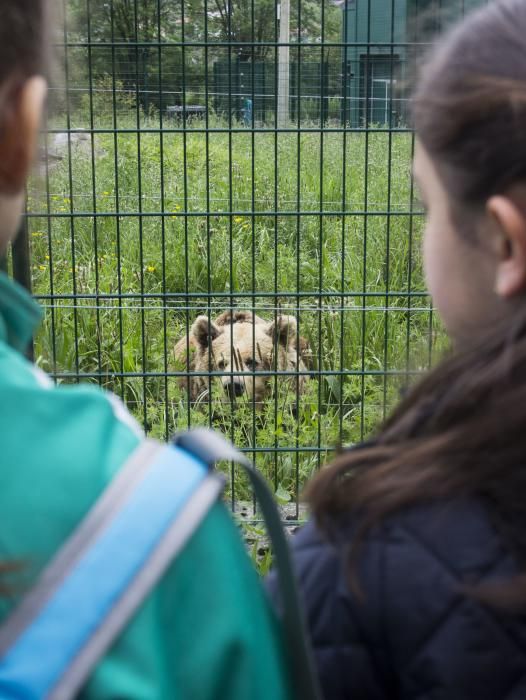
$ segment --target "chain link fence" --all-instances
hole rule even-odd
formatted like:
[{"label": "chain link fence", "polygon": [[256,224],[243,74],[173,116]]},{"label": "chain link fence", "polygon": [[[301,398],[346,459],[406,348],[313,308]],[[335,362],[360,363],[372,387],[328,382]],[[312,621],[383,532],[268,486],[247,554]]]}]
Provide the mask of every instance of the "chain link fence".
[{"label": "chain link fence", "polygon": [[[422,216],[410,176],[414,139],[408,124],[407,83],[424,42],[415,29],[415,16],[440,26],[444,10],[455,18],[477,3],[404,0],[189,0],[174,2],[164,0],[66,0],[63,31],[55,37],[62,70],[55,80],[37,171],[29,187],[24,229],[8,260],[12,273],[32,290],[46,314],[33,348],[34,359],[59,382],[92,381],[118,394],[149,433],[163,439],[190,426],[209,425],[223,432],[251,457],[272,483],[289,522],[302,520],[297,497],[304,482],[341,446],[362,440],[385,415],[413,376],[427,367],[445,343],[424,287],[420,256]],[[232,473],[228,497],[254,522],[247,483]]]}]

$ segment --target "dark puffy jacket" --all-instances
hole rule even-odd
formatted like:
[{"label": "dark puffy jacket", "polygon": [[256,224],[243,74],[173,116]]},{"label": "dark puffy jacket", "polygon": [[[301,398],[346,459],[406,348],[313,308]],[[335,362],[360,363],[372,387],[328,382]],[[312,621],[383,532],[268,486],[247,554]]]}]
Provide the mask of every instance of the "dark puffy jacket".
[{"label": "dark puffy jacket", "polygon": [[[336,544],[330,544],[310,521],[293,539],[293,551],[323,692],[326,699],[377,700],[402,698],[408,700],[526,700],[526,619],[498,613],[476,602],[461,591],[462,585],[500,580],[517,571],[514,561],[491,525],[484,509],[476,503],[459,502],[414,508],[391,518],[365,540],[357,566],[358,581],[363,593],[363,601],[350,590],[346,549],[352,537],[353,524],[339,529]],[[268,582],[271,595],[277,598],[275,578],[272,573]]]}]

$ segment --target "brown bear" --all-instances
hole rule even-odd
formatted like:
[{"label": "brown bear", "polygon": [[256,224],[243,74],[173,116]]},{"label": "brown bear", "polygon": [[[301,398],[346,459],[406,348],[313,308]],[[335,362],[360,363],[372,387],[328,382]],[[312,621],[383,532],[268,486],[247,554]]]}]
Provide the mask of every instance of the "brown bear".
[{"label": "brown bear", "polygon": [[192,325],[188,336],[179,340],[174,349],[175,359],[186,368],[188,352],[190,370],[194,372],[189,381],[182,377],[181,385],[190,389],[190,399],[196,401],[208,397],[210,381],[207,375],[209,371],[222,373],[219,377],[223,388],[229,399],[243,398],[260,404],[269,393],[273,384],[272,371],[298,370],[298,376],[282,377],[290,382],[293,393],[302,391],[308,376],[305,372],[311,367],[312,355],[307,341],[297,335],[297,324],[295,318],[287,315],[280,315],[274,320],[266,321],[250,311],[235,310],[225,312],[213,320],[204,315],[198,316]]}]

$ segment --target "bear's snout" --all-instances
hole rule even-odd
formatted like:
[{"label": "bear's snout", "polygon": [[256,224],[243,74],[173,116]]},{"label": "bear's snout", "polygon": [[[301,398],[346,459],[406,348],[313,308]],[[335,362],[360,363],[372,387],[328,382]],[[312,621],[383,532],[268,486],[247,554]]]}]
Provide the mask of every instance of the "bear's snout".
[{"label": "bear's snout", "polygon": [[245,391],[245,387],[243,382],[239,380],[234,379],[228,382],[224,385],[227,393],[230,398],[240,397]]}]

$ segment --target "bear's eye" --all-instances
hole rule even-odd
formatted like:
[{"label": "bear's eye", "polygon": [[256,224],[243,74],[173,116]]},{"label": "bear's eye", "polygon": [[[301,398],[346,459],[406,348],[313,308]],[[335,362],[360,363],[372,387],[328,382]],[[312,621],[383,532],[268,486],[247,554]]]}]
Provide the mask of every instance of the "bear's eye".
[{"label": "bear's eye", "polygon": [[217,366],[219,370],[223,370],[226,366],[226,361],[223,359],[222,359],[218,361]]},{"label": "bear's eye", "polygon": [[258,361],[253,358],[249,358],[245,360],[245,364],[249,370],[253,371],[257,369],[259,365]]}]

